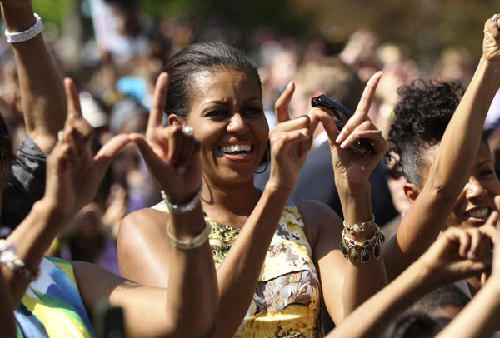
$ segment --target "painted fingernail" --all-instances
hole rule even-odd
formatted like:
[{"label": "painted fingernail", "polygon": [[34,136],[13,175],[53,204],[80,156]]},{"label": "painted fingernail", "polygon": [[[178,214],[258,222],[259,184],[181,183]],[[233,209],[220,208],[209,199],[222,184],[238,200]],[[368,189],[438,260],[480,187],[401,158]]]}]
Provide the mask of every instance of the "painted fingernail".
[{"label": "painted fingernail", "polygon": [[347,148],[348,144],[348,141],[346,140],[342,142],[340,146],[343,150],[344,149]]},{"label": "painted fingernail", "polygon": [[336,139],[336,142],[339,143],[343,141],[344,136],[342,132],[340,133],[339,134]]},{"label": "painted fingernail", "polygon": [[286,90],[287,88],[287,90],[291,88],[292,84],[292,81],[290,81],[287,85]]}]

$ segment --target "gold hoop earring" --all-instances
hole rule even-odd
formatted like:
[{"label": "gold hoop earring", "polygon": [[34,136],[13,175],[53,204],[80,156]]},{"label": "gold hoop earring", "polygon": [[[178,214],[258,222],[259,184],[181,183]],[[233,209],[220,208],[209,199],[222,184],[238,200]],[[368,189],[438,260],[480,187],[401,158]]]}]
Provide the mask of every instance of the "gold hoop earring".
[{"label": "gold hoop earring", "polygon": [[267,169],[270,162],[270,158],[269,151],[271,150],[267,149],[266,150],[266,156],[267,160],[265,165],[263,169],[261,170],[257,170],[256,169],[255,174],[260,174],[264,173]]}]

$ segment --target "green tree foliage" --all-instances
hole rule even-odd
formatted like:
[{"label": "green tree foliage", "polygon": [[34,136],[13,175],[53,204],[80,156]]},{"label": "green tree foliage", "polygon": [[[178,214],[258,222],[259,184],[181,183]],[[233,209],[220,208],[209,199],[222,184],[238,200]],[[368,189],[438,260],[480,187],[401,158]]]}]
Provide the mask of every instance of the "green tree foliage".
[{"label": "green tree foliage", "polygon": [[189,18],[198,23],[198,29],[203,29],[205,23],[217,20],[241,29],[245,33],[262,26],[273,27],[284,33],[292,34],[299,39],[306,39],[317,33],[321,33],[330,41],[336,43],[345,41],[355,31],[361,28],[373,30],[382,42],[394,42],[404,46],[412,56],[418,59],[436,57],[442,49],[448,46],[461,46],[467,48],[475,56],[480,55],[480,42],[484,20],[496,12],[500,12],[500,0],[351,0],[252,0],[248,1],[230,0],[142,0],[143,9],[154,16],[167,15],[177,17]]},{"label": "green tree foliage", "polygon": [[33,10],[37,13],[42,17],[45,22],[51,22],[55,24],[60,28],[64,19],[66,18],[77,1],[73,0],[33,0]]},{"label": "green tree foliage", "polygon": [[202,30],[204,23],[211,22],[218,20],[229,26],[234,26],[242,30],[244,33],[262,26],[273,27],[284,33],[295,34],[300,38],[311,27],[310,18],[307,13],[299,12],[294,4],[294,1],[282,0],[255,0],[247,1],[225,0],[170,0],[166,1],[148,0],[142,0],[142,7],[145,12],[154,16],[167,15],[173,17],[181,17],[193,19]]}]

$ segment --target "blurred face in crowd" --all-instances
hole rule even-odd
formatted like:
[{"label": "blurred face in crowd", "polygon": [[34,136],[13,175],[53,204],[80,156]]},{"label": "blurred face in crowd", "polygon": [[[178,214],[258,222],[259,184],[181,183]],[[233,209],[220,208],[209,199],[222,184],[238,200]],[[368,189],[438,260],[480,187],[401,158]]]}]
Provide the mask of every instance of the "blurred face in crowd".
[{"label": "blurred face in crowd", "polygon": [[[495,208],[494,201],[494,197],[500,193],[500,184],[496,175],[490,150],[488,146],[485,142],[481,142],[476,158],[470,172],[469,178],[457,199],[450,215],[447,220],[447,226],[474,227],[480,226],[484,224]],[[432,162],[436,155],[438,146],[435,146],[425,150],[425,155],[427,165],[419,171],[424,183],[427,179]],[[460,171],[460,168],[455,169]]]},{"label": "blurred face in crowd", "polygon": [[202,143],[201,156],[204,176],[212,182],[244,182],[252,179],[253,175],[263,156],[267,146],[268,130],[267,122],[263,111],[261,91],[255,78],[244,72],[229,69],[197,72],[190,80],[192,90],[188,95],[190,99],[190,109],[185,123],[193,128],[194,136]]}]

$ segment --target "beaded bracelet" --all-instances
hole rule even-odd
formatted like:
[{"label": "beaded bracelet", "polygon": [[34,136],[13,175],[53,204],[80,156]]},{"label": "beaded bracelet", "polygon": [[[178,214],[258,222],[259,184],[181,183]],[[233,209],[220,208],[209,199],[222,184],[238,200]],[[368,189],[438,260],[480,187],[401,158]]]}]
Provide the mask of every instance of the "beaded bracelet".
[{"label": "beaded bracelet", "polygon": [[381,254],[381,247],[385,239],[384,235],[380,232],[380,228],[377,226],[375,231],[371,238],[364,241],[356,241],[350,238],[349,237],[346,229],[343,229],[342,234],[341,250],[345,258],[349,258],[353,262],[360,258],[361,262],[366,263],[370,261],[371,256],[378,260]]},{"label": "beaded bracelet", "polygon": [[167,234],[169,238],[172,245],[177,248],[181,250],[190,250],[199,247],[204,244],[207,240],[212,228],[209,222],[205,222],[206,225],[204,230],[197,236],[189,240],[182,241],[177,238],[170,232],[167,227]]},{"label": "beaded bracelet", "polygon": [[161,193],[163,200],[167,207],[169,212],[176,213],[183,213],[191,211],[197,206],[200,201],[201,193],[201,186],[191,200],[184,204],[180,205],[172,204],[168,199],[166,194],[162,189]]},{"label": "beaded bracelet", "polygon": [[343,224],[343,225],[347,232],[352,235],[356,235],[369,230],[377,227],[377,223],[376,225],[375,220],[373,213],[372,215],[372,219],[368,221],[362,222],[361,225],[356,224],[352,225],[347,225],[344,219]]},{"label": "beaded bracelet", "polygon": [[0,240],[0,264],[5,265],[9,269],[20,274],[22,278],[28,282],[31,282],[37,279],[39,274],[39,270],[34,271],[26,268],[24,263],[16,255],[16,249],[14,244],[7,245],[6,240]]},{"label": "beaded bracelet", "polygon": [[36,20],[35,24],[26,30],[19,32],[9,32],[5,29],[5,35],[8,43],[15,43],[24,42],[29,40],[33,38],[42,32],[44,27],[41,17],[34,13]]}]

